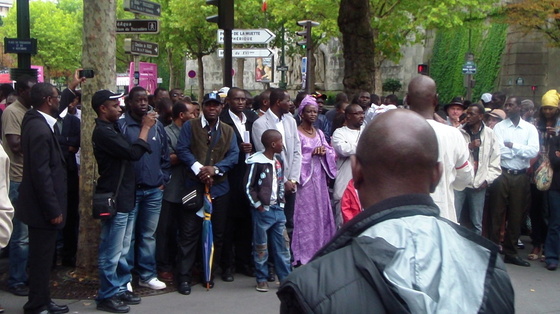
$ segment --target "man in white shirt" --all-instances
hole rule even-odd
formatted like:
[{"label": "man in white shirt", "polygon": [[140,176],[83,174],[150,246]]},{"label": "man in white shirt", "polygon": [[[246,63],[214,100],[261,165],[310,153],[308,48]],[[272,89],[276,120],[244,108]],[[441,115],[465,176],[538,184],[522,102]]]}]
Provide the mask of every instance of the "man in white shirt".
[{"label": "man in white shirt", "polygon": [[[442,163],[443,167],[443,174],[436,188],[435,192],[431,193],[431,196],[440,209],[440,216],[448,219],[454,222],[458,223],[454,203],[454,190],[463,190],[468,184],[472,182],[473,174],[473,169],[469,159],[469,151],[459,130],[433,120],[434,114],[438,101],[435,82],[428,76],[421,75],[413,79],[410,83],[408,87],[407,101],[411,110],[416,112],[423,116],[435,131],[438,141],[439,156],[438,161]],[[403,121],[403,126],[407,123]]]},{"label": "man in white shirt", "polygon": [[351,168],[350,156],[355,154],[359,138],[364,128],[364,119],[365,113],[361,106],[357,104],[350,104],[345,110],[345,126],[335,130],[331,139],[331,143],[337,155],[337,174],[334,185],[333,198],[333,203],[336,227],[341,227],[343,221],[342,218],[340,201],[349,181],[352,177]]},{"label": "man in white shirt", "polygon": [[230,282],[234,280],[233,270],[252,276],[253,270],[252,247],[252,228],[251,208],[248,200],[245,196],[244,179],[247,168],[246,159],[253,150],[250,136],[253,124],[258,117],[256,113],[246,108],[246,95],[243,89],[234,87],[229,89],[225,100],[227,110],[223,110],[220,116],[220,121],[232,127],[239,148],[238,161],[228,174],[231,196],[227,218],[222,259],[221,264],[223,281]]},{"label": "man in white shirt", "polygon": [[500,245],[500,227],[507,216],[507,224],[503,244],[504,262],[527,267],[531,264],[520,258],[517,253],[517,240],[520,234],[521,223],[527,203],[527,196],[530,192],[529,182],[526,172],[530,165],[530,159],[536,157],[540,148],[537,130],[533,125],[521,119],[521,102],[515,97],[509,97],[504,106],[507,118],[495,126],[493,130],[500,145],[502,174],[495,182],[490,193],[490,208],[492,208],[492,228],[489,239]]}]

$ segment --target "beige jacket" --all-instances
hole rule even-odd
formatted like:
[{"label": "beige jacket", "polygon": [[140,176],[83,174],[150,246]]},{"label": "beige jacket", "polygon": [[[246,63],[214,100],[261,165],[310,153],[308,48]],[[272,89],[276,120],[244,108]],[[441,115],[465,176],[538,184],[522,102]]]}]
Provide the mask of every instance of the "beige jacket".
[{"label": "beige jacket", "polygon": [[11,202],[9,198],[9,177],[10,161],[4,149],[0,145],[0,248],[4,248],[8,243],[13,229],[12,220],[14,213],[14,209]]},{"label": "beige jacket", "polygon": [[[473,181],[467,186],[470,188],[479,188],[486,180],[489,185],[501,175],[500,156],[500,147],[497,138],[494,134],[493,130],[486,126],[484,126],[481,135],[481,144],[479,154],[479,160],[478,169],[474,176]],[[470,136],[463,128],[460,128],[461,133],[465,139],[467,146],[470,141]],[[469,158],[470,163],[474,165],[474,158],[471,151]]]}]

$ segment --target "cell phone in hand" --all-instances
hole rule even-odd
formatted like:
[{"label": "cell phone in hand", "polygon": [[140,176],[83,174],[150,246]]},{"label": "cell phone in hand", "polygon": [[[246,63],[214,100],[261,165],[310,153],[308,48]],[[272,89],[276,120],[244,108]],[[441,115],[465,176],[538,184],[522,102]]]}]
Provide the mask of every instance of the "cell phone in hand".
[{"label": "cell phone in hand", "polygon": [[84,70],[80,70],[78,75],[79,75],[80,79],[82,77],[89,78],[93,78],[94,76],[94,70],[90,69],[86,69]]}]

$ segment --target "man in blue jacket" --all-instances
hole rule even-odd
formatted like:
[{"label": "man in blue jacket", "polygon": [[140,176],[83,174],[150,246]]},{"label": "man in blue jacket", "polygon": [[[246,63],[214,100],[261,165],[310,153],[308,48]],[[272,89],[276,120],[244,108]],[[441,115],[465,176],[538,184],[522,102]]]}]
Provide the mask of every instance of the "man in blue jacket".
[{"label": "man in blue jacket", "polygon": [[[166,288],[166,284],[160,281],[157,277],[155,254],[156,247],[155,234],[159,219],[161,208],[164,188],[170,177],[170,165],[166,134],[163,124],[158,121],[156,125],[149,130],[147,141],[151,150],[151,154],[144,154],[139,160],[134,162],[134,167],[136,179],[136,205],[134,210],[136,229],[127,258],[129,266],[135,268],[140,278],[139,282],[140,286],[158,290]],[[137,140],[141,130],[141,122],[143,118],[149,111],[147,92],[144,88],[137,86],[129,91],[129,110],[125,113],[124,118],[118,120],[118,124],[121,131],[131,143]]]},{"label": "man in blue jacket", "polygon": [[[220,121],[219,116],[223,107],[222,98],[216,93],[205,94],[202,106],[202,114],[200,118],[187,121],[183,126],[180,133],[176,151],[179,158],[187,167],[186,190],[191,191],[197,187],[209,186],[213,207],[212,218],[214,246],[214,266],[220,262],[227,216],[230,188],[227,175],[238,161],[239,150],[234,130],[228,125]],[[198,208],[192,210],[186,209],[181,211],[179,217],[179,261],[177,267],[179,285],[178,292],[185,295],[190,294],[191,290],[190,284],[192,268],[194,264],[202,226],[202,218],[197,214]],[[203,282],[213,288],[213,280]],[[234,197],[243,197],[241,194]]]}]

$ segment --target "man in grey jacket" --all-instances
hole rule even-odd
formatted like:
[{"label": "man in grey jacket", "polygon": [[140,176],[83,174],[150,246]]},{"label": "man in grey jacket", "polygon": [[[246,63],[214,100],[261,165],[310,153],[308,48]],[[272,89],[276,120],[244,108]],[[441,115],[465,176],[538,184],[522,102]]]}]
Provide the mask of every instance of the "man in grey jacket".
[{"label": "man in grey jacket", "polygon": [[469,162],[473,165],[474,175],[472,182],[462,191],[455,190],[455,206],[458,222],[461,219],[462,211],[466,209],[468,211],[470,224],[473,231],[480,235],[482,234],[482,225],[485,197],[488,186],[494,182],[501,174],[500,161],[500,146],[492,130],[483,123],[485,110],[482,105],[477,103],[469,106],[466,111],[467,115],[467,122],[459,129],[464,137],[470,152]]},{"label": "man in grey jacket", "polygon": [[282,285],[278,293],[282,313],[458,313],[514,313],[514,292],[503,263],[498,254],[498,247],[489,241],[459,226],[439,217],[439,209],[430,197],[437,185],[442,173],[441,165],[438,161],[438,145],[435,133],[426,120],[412,111],[398,109],[384,113],[384,119],[374,119],[361,136],[352,164],[354,184],[365,210],[344,226],[331,242],[319,251],[311,262],[295,270]]}]

